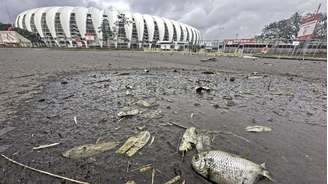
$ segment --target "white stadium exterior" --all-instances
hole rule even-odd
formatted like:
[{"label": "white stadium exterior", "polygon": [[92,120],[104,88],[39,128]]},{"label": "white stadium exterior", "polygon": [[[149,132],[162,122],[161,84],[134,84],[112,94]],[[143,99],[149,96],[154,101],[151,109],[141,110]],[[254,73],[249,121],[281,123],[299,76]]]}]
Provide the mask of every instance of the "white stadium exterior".
[{"label": "white stadium exterior", "polygon": [[201,38],[201,32],[191,26],[165,18],[154,16],[111,9],[101,10],[92,7],[88,8],[82,7],[66,7],[45,7],[27,10],[18,15],[15,22],[15,27],[27,30],[38,34],[47,45],[51,47],[110,47],[141,48],[145,47],[152,48],[160,47],[165,49],[178,49],[197,46],[200,42]]}]

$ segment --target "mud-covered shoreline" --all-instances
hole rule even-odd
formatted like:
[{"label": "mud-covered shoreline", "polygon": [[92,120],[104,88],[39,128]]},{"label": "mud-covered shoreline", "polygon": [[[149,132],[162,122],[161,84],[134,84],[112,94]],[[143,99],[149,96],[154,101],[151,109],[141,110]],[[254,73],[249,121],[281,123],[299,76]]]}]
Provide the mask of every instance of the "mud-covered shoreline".
[{"label": "mud-covered shoreline", "polygon": [[[180,53],[150,53],[117,51],[113,52],[85,51],[66,51],[42,49],[0,49],[0,97],[1,101],[0,128],[12,127],[16,128],[0,136],[0,152],[5,155],[27,165],[54,173],[92,183],[124,183],[129,180],[134,180],[138,183],[151,183],[151,172],[141,173],[132,169],[151,163],[157,169],[154,183],[162,183],[179,174],[188,183],[208,183],[191,169],[190,158],[195,152],[188,152],[183,162],[176,150],[184,129],[168,123],[175,122],[187,127],[194,126],[203,129],[219,131],[211,147],[240,155],[257,163],[266,162],[267,168],[271,171],[274,178],[278,183],[326,183],[326,177],[326,63],[315,61],[299,61],[260,59],[248,59],[219,57],[213,62],[199,62],[206,57],[197,55],[184,55]],[[115,154],[115,149],[87,159],[71,160],[60,155],[66,150],[82,144],[95,143],[98,139],[113,140],[121,143],[142,129],[150,131],[155,140],[151,146],[147,146],[131,158]],[[20,168],[0,157],[0,183],[59,183],[61,180]],[[117,113],[125,107],[138,109],[143,112],[136,116],[121,120],[117,117]],[[272,127],[272,132],[260,133],[250,133],[245,131],[245,127],[250,125],[262,125]],[[35,146],[60,142],[59,146],[37,151],[31,150]],[[157,104],[149,108],[141,107],[135,104],[139,100],[153,101]],[[211,90],[198,95],[194,89],[201,86],[206,87]],[[78,125],[73,122],[73,116],[77,117]],[[271,183],[264,179],[258,183]],[[261,76],[253,78],[249,76]]]}]

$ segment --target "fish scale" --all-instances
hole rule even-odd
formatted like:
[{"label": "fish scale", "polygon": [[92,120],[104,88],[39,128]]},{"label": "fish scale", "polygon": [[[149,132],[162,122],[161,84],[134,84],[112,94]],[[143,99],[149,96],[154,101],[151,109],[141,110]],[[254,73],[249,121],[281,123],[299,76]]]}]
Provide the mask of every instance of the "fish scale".
[{"label": "fish scale", "polygon": [[192,160],[192,165],[195,171],[202,175],[204,177],[216,183],[223,184],[253,184],[256,180],[259,175],[264,176],[272,180],[271,176],[267,170],[266,171],[264,166],[256,164],[248,160],[242,158],[236,155],[221,151],[205,151],[207,152],[202,152],[194,156]]}]

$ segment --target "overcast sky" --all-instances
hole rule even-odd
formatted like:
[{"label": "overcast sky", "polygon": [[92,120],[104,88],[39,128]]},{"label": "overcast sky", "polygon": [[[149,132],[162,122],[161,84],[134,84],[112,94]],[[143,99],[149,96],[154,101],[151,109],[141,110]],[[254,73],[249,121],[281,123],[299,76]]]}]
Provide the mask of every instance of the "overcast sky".
[{"label": "overcast sky", "polygon": [[24,10],[44,6],[62,6],[66,5],[91,7],[91,6],[103,9],[113,6],[118,9],[147,14],[156,15],[169,18],[192,25],[200,30],[206,39],[237,38],[249,38],[260,33],[262,28],[267,24],[273,21],[287,18],[297,11],[301,13],[313,12],[321,2],[322,4],[321,11],[327,12],[327,4],[326,0],[0,0],[0,22],[14,22],[16,15]]}]

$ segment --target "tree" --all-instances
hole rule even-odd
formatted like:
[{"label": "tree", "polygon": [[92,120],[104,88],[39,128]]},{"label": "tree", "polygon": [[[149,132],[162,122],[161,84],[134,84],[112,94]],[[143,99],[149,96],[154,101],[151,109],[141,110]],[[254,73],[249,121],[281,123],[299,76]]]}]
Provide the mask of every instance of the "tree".
[{"label": "tree", "polygon": [[290,40],[295,39],[300,28],[301,17],[299,13],[297,12],[296,12],[288,19],[286,19],[271,23],[270,24],[265,26],[265,27],[262,31],[261,35],[257,36],[258,39],[281,39]]},{"label": "tree", "polygon": [[[265,26],[260,35],[256,36],[257,39],[264,40],[272,39],[289,40],[293,40],[298,37],[297,36],[300,29],[301,22],[303,17],[297,12],[290,17],[290,18],[278,21],[271,23],[270,24]],[[314,31],[314,37],[318,39],[321,39],[326,40],[327,38],[327,14],[325,13],[319,13],[320,19]],[[308,16],[312,14],[310,14],[305,15]]]},{"label": "tree", "polygon": [[314,31],[314,35],[316,39],[325,40],[327,40],[327,14],[325,13],[321,13],[319,14],[320,16],[320,21],[318,22],[316,27]]}]

